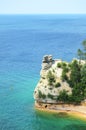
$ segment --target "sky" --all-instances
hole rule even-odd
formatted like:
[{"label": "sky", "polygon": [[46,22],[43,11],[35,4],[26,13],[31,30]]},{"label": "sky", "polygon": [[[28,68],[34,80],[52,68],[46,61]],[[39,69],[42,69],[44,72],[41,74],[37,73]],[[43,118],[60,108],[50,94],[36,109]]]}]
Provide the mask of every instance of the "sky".
[{"label": "sky", "polygon": [[86,0],[0,0],[0,14],[86,14]]}]

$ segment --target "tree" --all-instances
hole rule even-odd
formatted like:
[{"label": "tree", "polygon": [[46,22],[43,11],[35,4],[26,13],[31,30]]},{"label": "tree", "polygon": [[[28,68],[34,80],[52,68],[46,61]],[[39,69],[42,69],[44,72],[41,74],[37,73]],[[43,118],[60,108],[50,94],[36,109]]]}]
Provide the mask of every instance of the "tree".
[{"label": "tree", "polygon": [[62,73],[61,79],[62,77],[62,81],[68,81],[68,77],[64,71]]},{"label": "tree", "polygon": [[58,81],[55,85],[55,88],[57,88],[61,86],[61,85]]},{"label": "tree", "polygon": [[64,64],[62,74],[61,79],[62,77],[62,81],[66,81],[64,80],[68,81],[68,77],[67,74],[69,70],[67,66],[64,66],[67,64]]},{"label": "tree", "polygon": [[81,62],[81,61],[83,58],[83,53],[81,49],[78,49],[77,54],[80,60],[80,64]]},{"label": "tree", "polygon": [[85,52],[86,50],[86,41],[85,39],[82,43],[84,50]]},{"label": "tree", "polygon": [[74,87],[76,83],[76,86],[80,81],[81,83],[81,70],[80,66],[76,60],[75,59],[71,65],[71,72],[70,77],[71,87]]},{"label": "tree", "polygon": [[60,64],[59,62],[57,65],[58,68],[61,68],[62,66],[61,62]]},{"label": "tree", "polygon": [[49,85],[53,85],[53,84],[55,81],[55,77],[50,70],[47,75],[47,80],[48,78]]},{"label": "tree", "polygon": [[82,43],[83,47],[83,53],[85,62],[86,64],[86,41],[85,39]]},{"label": "tree", "polygon": [[49,93],[48,94],[48,98],[52,99],[52,101],[54,96]]},{"label": "tree", "polygon": [[68,95],[66,90],[62,90],[61,92],[60,90],[60,93],[58,97],[58,100],[64,102],[64,103],[68,102]]},{"label": "tree", "polygon": [[81,62],[81,60],[85,60],[85,64],[86,62],[86,41],[85,39],[82,43],[83,49],[81,50],[82,49],[78,49],[77,54],[80,60]]},{"label": "tree", "polygon": [[44,94],[39,90],[38,93],[38,97],[44,99],[46,98],[46,95]]},{"label": "tree", "polygon": [[82,90],[83,96],[85,96],[86,94],[86,64],[84,64],[81,70],[81,78]]}]

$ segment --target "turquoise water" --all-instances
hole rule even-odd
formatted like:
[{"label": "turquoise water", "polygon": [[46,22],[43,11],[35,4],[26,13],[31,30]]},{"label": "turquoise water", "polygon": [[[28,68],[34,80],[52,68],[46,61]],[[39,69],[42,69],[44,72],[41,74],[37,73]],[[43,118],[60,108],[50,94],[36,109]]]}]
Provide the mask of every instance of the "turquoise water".
[{"label": "turquoise water", "polygon": [[39,79],[39,74],[41,67],[41,63],[43,55],[47,54],[51,54],[56,58],[61,58],[64,60],[70,61],[72,58],[76,56],[76,50],[81,46],[81,42],[86,38],[86,15],[30,15],[1,15],[0,18],[0,130],[56,130],[86,130],[86,122],[80,120],[72,117],[52,114],[43,113],[35,111],[34,109],[34,105],[33,92],[36,85]]}]

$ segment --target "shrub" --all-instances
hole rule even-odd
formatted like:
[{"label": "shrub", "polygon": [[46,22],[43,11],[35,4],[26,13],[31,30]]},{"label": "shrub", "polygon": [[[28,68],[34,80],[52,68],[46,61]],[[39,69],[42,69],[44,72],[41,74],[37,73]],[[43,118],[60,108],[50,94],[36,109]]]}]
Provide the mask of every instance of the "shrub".
[{"label": "shrub", "polygon": [[55,88],[57,88],[61,86],[61,84],[59,82],[55,84]]},{"label": "shrub", "polygon": [[66,67],[68,65],[64,62],[62,62],[62,67]]},{"label": "shrub", "polygon": [[42,98],[45,99],[46,97],[46,95],[44,94],[42,94]]},{"label": "shrub", "polygon": [[55,81],[55,77],[50,70],[47,75],[47,80],[48,78],[49,85],[53,85],[53,84]]},{"label": "shrub", "polygon": [[52,90],[54,88],[49,88],[49,90]]},{"label": "shrub", "polygon": [[42,79],[45,79],[45,77],[42,77]]},{"label": "shrub", "polygon": [[58,98],[58,100],[64,102],[68,102],[68,95],[66,90],[62,90],[64,91],[60,91]]},{"label": "shrub", "polygon": [[48,98],[53,99],[53,94],[52,96],[49,92],[48,94]]},{"label": "shrub", "polygon": [[81,68],[77,61],[75,60],[74,60],[71,65],[71,71],[70,75],[71,87],[75,87],[74,86],[76,82],[76,85],[81,82]]},{"label": "shrub", "polygon": [[70,69],[72,65],[71,64],[70,62],[68,65],[68,66]]},{"label": "shrub", "polygon": [[58,68],[61,68],[62,66],[61,62],[60,64],[59,62],[57,65]]},{"label": "shrub", "polygon": [[62,81],[66,81],[64,80],[68,81],[68,77],[65,72],[62,72],[62,77],[61,75]]},{"label": "shrub", "polygon": [[43,94],[42,93],[39,89],[38,93],[38,97],[44,99],[47,97],[45,96],[47,95]]},{"label": "shrub", "polygon": [[64,66],[63,71],[66,73],[70,72],[69,71],[69,69],[65,67]]}]

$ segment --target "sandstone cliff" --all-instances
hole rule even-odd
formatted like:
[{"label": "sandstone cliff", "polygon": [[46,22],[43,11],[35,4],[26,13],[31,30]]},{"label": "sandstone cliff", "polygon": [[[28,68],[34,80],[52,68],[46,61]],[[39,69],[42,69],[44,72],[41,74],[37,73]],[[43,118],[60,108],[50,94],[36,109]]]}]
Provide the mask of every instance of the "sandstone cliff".
[{"label": "sandstone cliff", "polygon": [[[64,90],[67,91],[68,94],[71,94],[71,90],[72,90],[68,83],[67,82],[62,80],[62,73],[63,69],[59,66],[59,63],[62,63],[63,61],[59,59],[54,59],[53,60],[52,55],[47,55],[43,57],[42,64],[42,68],[40,72],[40,79],[34,91],[34,98],[36,102],[47,103],[56,103],[58,102],[57,98],[60,92]],[[49,79],[49,75],[51,75],[51,77],[50,77],[51,79]],[[65,62],[66,65],[69,65],[67,64],[69,63]],[[69,74],[70,73],[66,74],[69,75]],[[52,81],[53,79],[53,83]]]}]

